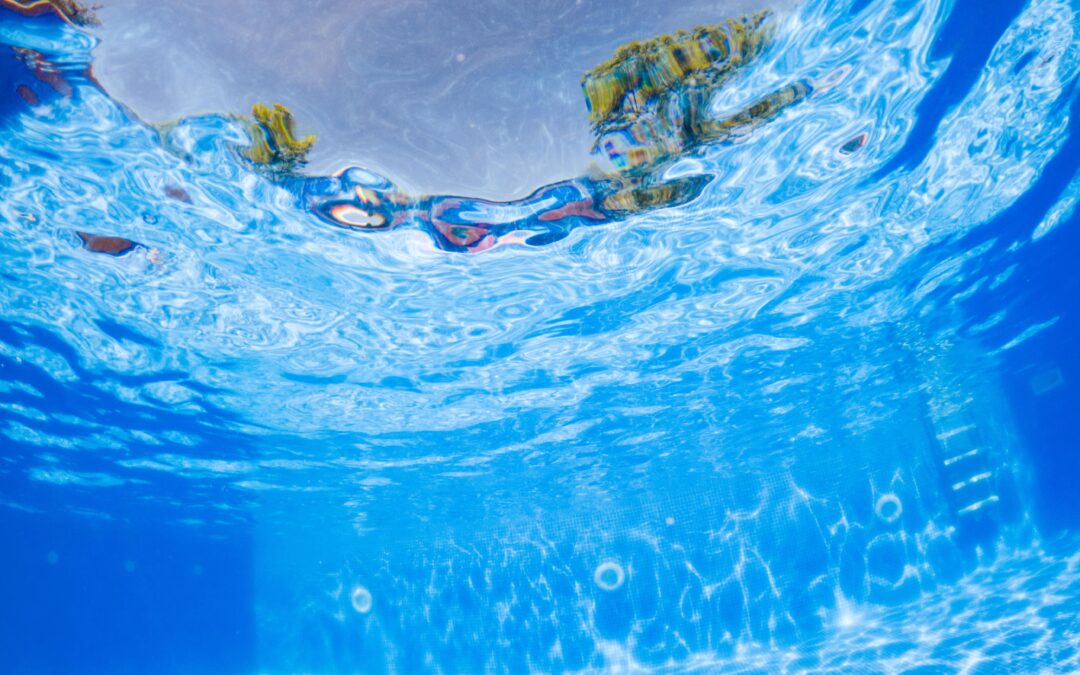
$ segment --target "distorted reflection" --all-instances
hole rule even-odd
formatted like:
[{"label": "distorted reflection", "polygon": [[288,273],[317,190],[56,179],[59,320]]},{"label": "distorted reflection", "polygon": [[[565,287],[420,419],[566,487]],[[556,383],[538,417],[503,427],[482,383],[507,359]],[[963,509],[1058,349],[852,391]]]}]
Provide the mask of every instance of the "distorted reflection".
[{"label": "distorted reflection", "polygon": [[703,173],[670,177],[666,171],[672,163],[702,145],[735,138],[810,95],[814,88],[808,81],[791,82],[735,113],[717,117],[709,112],[713,94],[759,54],[772,26],[769,14],[764,12],[624,45],[611,59],[584,75],[582,83],[595,138],[592,148],[594,162],[588,176],[546,185],[523,199],[506,202],[449,196],[410,197],[389,180],[363,169],[350,169],[330,178],[301,178],[292,172],[305,161],[314,138],[296,138],[291,113],[279,103],[273,110],[258,103],[248,126],[252,143],[243,153],[250,161],[270,171],[304,197],[306,207],[328,223],[352,229],[385,230],[412,223],[429,232],[440,249],[457,252],[480,252],[502,244],[544,245],[563,239],[575,226],[609,221],[648,209],[683,205],[699,195],[711,176]]},{"label": "distorted reflection", "polygon": [[781,13],[792,1],[734,0],[657,3],[640,0],[540,0],[528,3],[479,0],[316,0],[300,3],[128,0],[109,0],[99,9],[101,45],[95,50],[95,72],[105,89],[149,122],[213,112],[248,110],[254,101],[273,100],[288,106],[319,141],[310,156],[309,172],[327,174],[354,163],[391,177],[408,192],[464,194],[493,199],[519,198],[541,185],[581,173],[588,160],[590,125],[579,96],[581,75],[609,57],[622,44],[767,8]]}]

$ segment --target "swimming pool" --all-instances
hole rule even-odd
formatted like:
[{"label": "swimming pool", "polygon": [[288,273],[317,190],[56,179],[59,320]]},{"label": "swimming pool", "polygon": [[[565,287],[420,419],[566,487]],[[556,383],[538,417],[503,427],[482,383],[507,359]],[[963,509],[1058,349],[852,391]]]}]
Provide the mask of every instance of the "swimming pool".
[{"label": "swimming pool", "polygon": [[[806,2],[759,15],[717,10],[716,19],[639,34],[639,51],[589,66],[575,128],[596,142],[595,165],[557,176],[567,155],[514,179],[458,190],[485,168],[418,165],[406,179],[370,162],[322,171],[307,132],[305,111],[268,106],[148,121],[107,90],[90,69],[98,39],[67,3],[0,0],[0,535],[0,671],[21,673],[552,672],[1076,672],[1080,606],[1077,300],[1080,39],[1076,3],[1065,0]],[[425,120],[454,110],[445,95],[422,112]],[[379,59],[356,50],[353,78]],[[528,103],[541,94],[503,74]]]}]

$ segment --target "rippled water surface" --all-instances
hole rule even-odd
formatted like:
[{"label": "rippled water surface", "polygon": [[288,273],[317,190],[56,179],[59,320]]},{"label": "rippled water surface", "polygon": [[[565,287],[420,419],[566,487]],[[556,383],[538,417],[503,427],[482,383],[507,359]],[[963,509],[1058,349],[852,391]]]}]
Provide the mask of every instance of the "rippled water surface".
[{"label": "rippled water surface", "polygon": [[[577,78],[623,43],[761,6],[643,12],[633,3],[552,3],[552,12],[499,9],[474,28],[453,2],[414,3],[423,20],[381,1],[350,14],[333,2],[272,10],[333,37],[322,51],[295,35],[296,57],[237,43],[221,71],[280,58],[245,84],[206,76],[212,112],[189,108],[183,85],[209,61],[208,47],[158,46],[147,34],[163,21],[197,26],[199,2],[157,11],[119,0],[101,28],[78,29],[30,2],[0,0],[0,510],[0,671],[24,673],[353,672],[1072,672],[1080,669],[1080,527],[1076,254],[1080,249],[1079,7],[1073,0],[822,1],[775,7],[768,46],[712,95],[707,114],[723,120],[797,82],[806,95],[738,133],[684,149],[643,180],[693,184],[686,198],[616,213],[600,199],[615,189],[587,165],[591,131]],[[248,160],[247,98],[275,101],[277,85],[291,97],[299,128],[321,135],[307,169],[273,173]],[[194,65],[124,77],[140,46]],[[334,88],[374,98],[368,114],[335,108]],[[255,39],[214,26],[190,45]],[[379,203],[388,219],[374,228],[353,226]],[[117,67],[89,70],[97,42]],[[212,16],[243,26],[245,8]],[[473,80],[457,75],[478,54]]]}]

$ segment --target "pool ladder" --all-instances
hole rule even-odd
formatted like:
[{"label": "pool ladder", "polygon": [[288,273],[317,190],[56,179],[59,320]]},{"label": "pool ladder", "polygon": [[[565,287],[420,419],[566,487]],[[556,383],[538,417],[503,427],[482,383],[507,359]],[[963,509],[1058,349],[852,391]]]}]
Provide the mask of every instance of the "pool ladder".
[{"label": "pool ladder", "polygon": [[1000,493],[1004,455],[995,451],[993,434],[984,434],[968,401],[957,406],[950,406],[950,413],[936,414],[931,406],[930,417],[940,452],[939,461],[941,474],[945,487],[946,499],[954,516],[960,538],[978,541],[995,534],[1001,519],[1002,498]]}]

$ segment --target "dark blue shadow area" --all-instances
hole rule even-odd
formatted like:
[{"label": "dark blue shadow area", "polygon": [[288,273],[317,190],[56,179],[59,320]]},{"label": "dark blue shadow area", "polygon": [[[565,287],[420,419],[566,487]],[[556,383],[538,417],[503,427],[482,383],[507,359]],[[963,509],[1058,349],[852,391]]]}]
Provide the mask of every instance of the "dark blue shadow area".
[{"label": "dark blue shadow area", "polygon": [[4,542],[4,553],[0,558],[0,649],[5,673],[43,675],[53,673],[233,673],[254,671],[254,639],[251,534],[245,526],[216,530],[212,539],[204,528],[162,527],[148,521],[137,524],[67,515],[47,515],[0,509],[0,537]]},{"label": "dark blue shadow area", "polygon": [[[45,504],[50,511],[74,508],[108,512],[127,512],[129,518],[153,521],[171,518],[220,518],[222,513],[211,504],[234,506],[232,513],[244,512],[239,496],[208,476],[206,480],[196,480],[171,472],[124,466],[124,460],[172,455],[203,459],[243,460],[251,454],[251,440],[228,427],[239,419],[199,396],[199,412],[176,412],[171,404],[143,395],[144,403],[125,402],[112,389],[112,385],[138,388],[157,381],[180,381],[199,394],[213,393],[178,371],[160,371],[137,375],[111,371],[89,371],[71,346],[41,326],[0,321],[0,342],[16,353],[29,349],[44,350],[63,361],[78,378],[72,383],[59,379],[39,366],[20,358],[0,355],[0,382],[17,384],[0,392],[0,455],[22,469],[10,472],[0,470],[0,494],[6,503],[42,505],[39,494],[44,483],[33,480],[32,471],[89,472],[90,483],[141,501],[141,508],[132,513],[121,497],[114,502],[93,491],[70,490],[59,492]],[[104,441],[99,435],[104,428],[138,432],[147,440]],[[16,440],[11,430],[24,429],[42,439],[64,439],[65,447],[52,447],[49,441]],[[182,515],[173,504],[187,504]],[[169,441],[181,434],[183,442]]]},{"label": "dark blue shadow area", "polygon": [[[47,413],[60,413],[104,424],[153,431],[175,429],[196,434],[222,436],[221,427],[241,419],[235,414],[219,408],[205,401],[201,402],[204,412],[198,416],[173,412],[168,405],[154,406],[132,404],[95,385],[99,383],[114,382],[132,388],[163,381],[179,381],[201,393],[210,393],[209,389],[190,379],[181,371],[159,371],[136,375],[119,372],[94,372],[85,368],[77,351],[60,337],[40,326],[0,320],[0,342],[6,343],[16,351],[30,347],[39,347],[47,350],[63,360],[80,379],[77,386],[60,381],[40,367],[23,361],[0,356],[0,380],[22,382],[29,385],[47,401]],[[128,329],[121,330],[109,321],[102,324],[117,341],[128,340],[137,344],[148,344],[148,338]],[[39,397],[3,394],[14,402],[40,408]],[[238,443],[243,436],[232,433],[232,439]]]},{"label": "dark blue shadow area", "polygon": [[1080,409],[1080,356],[1076,349],[1075,336],[1080,333],[1080,313],[1076,304],[1062,303],[1062,298],[1080,298],[1080,285],[1075,266],[1060,251],[1080,251],[1080,216],[1079,212],[1039,243],[1032,245],[1028,254],[1030,258],[1021,268],[1012,284],[1026,299],[1015,311],[1014,320],[1023,325],[1032,325],[1058,318],[1056,323],[1007,353],[1003,369],[1009,385],[1008,390],[1018,423],[1028,446],[1036,484],[1033,492],[1039,529],[1048,534],[1080,528],[1080,492],[1075,485],[1080,472],[1080,426],[1077,414]]},{"label": "dark blue shadow area", "polygon": [[[224,427],[234,418],[201,400],[201,413],[178,413],[163,402],[132,403],[118,398],[111,385],[136,387],[155,381],[186,381],[185,373],[166,371],[136,375],[87,369],[73,348],[44,327],[0,321],[0,344],[13,354],[46,353],[64,362],[76,378],[68,382],[19,356],[0,356],[0,383],[11,385],[0,391],[0,578],[0,650],[3,673],[233,673],[254,671],[253,548],[251,527],[242,497],[222,480],[124,465],[124,459],[176,456],[242,459],[250,455],[250,443]],[[138,431],[153,442],[102,439],[101,429]],[[116,340],[138,340],[138,334],[113,329]],[[168,441],[168,432],[184,435],[185,443]]]},{"label": "dark blue shadow area", "polygon": [[1014,337],[1018,327],[1034,326],[1057,318],[1057,322],[1038,335],[1005,352],[1003,368],[1009,398],[1031,462],[1035,483],[1033,492],[1037,522],[1046,535],[1080,527],[1080,494],[1074,484],[1080,473],[1080,426],[1076,422],[1076,411],[1080,409],[1080,360],[1073,337],[1080,331],[1080,313],[1076,302],[1062,302],[1062,298],[1080,298],[1080,284],[1072,258],[1061,253],[1080,250],[1080,212],[1075,212],[1043,238],[1024,247],[1018,256],[1008,250],[1013,242],[1027,240],[1063,195],[1064,191],[1080,169],[1080,100],[1074,83],[1065,88],[1059,100],[1062,113],[1069,115],[1068,138],[1031,188],[997,218],[956,244],[967,251],[993,238],[1000,266],[1016,263],[1018,272],[995,290],[977,294],[968,305],[974,316],[988,317],[1001,308],[1001,298],[1018,298],[1009,308],[1010,319],[994,341],[1003,344]]},{"label": "dark blue shadow area", "polygon": [[[872,177],[874,181],[879,181],[897,169],[914,167],[924,159],[933,144],[935,134],[943,119],[954,106],[966,97],[982,71],[993,49],[1012,21],[1027,3],[1023,0],[957,0],[944,26],[935,39],[931,51],[931,59],[937,61],[948,58],[949,64],[945,72],[921,100],[916,110],[917,120],[900,151]],[[857,1],[852,9],[857,12],[869,3]]]}]

